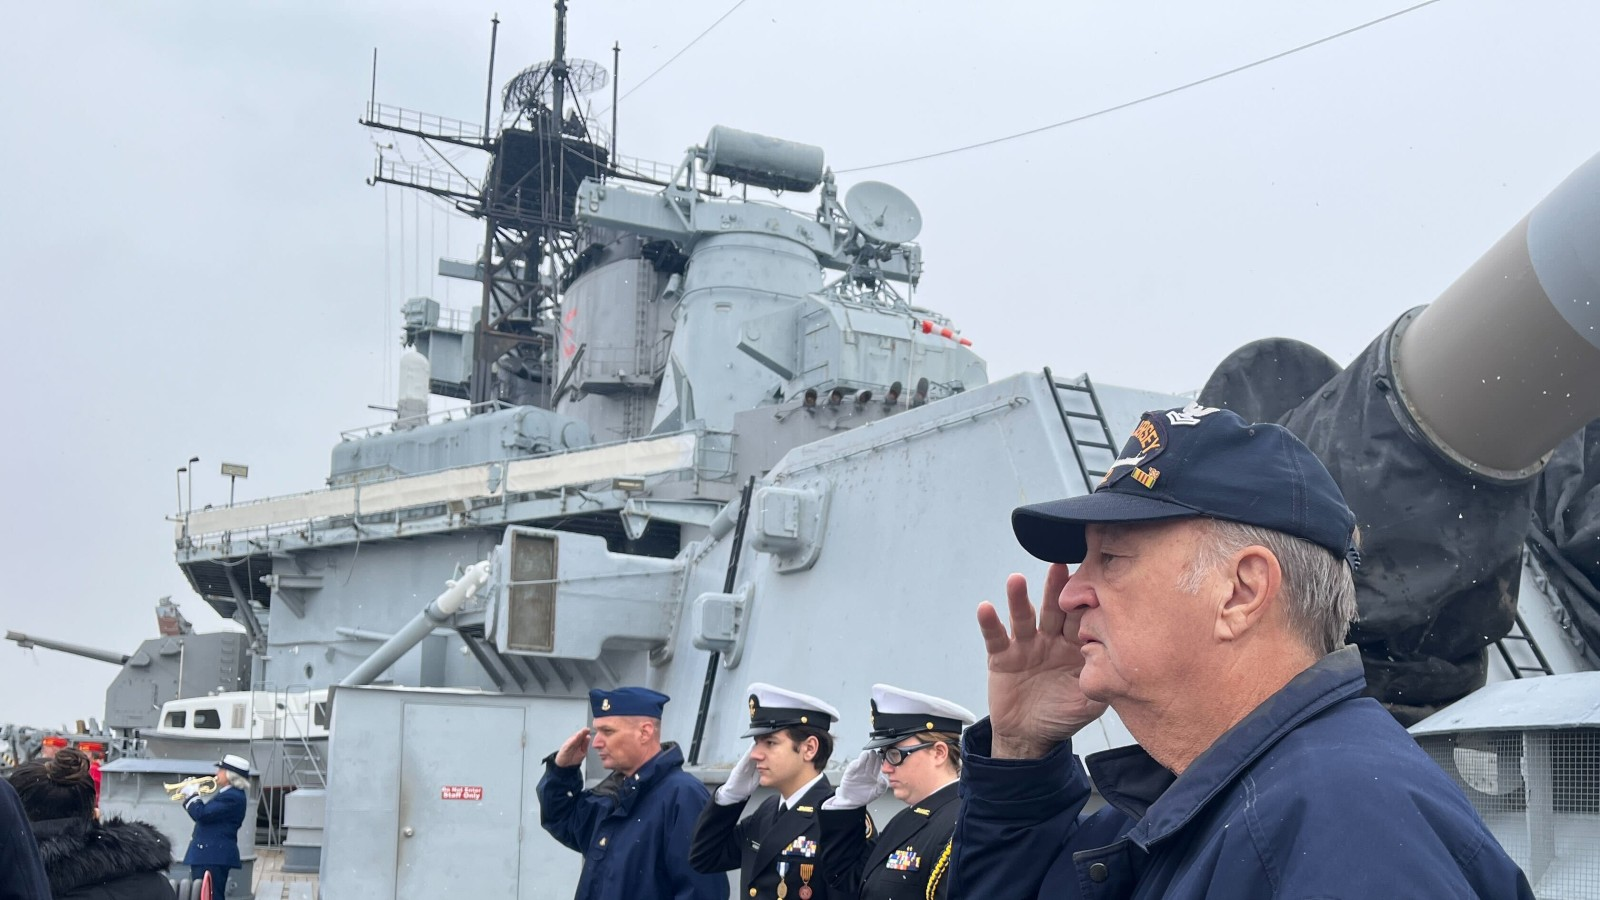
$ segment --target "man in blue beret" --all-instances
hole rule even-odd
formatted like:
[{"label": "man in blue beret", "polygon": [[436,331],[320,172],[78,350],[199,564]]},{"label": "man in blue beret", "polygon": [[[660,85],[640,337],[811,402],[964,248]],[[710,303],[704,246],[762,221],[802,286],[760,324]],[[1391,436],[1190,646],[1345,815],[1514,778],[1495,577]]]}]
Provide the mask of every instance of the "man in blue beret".
[{"label": "man in blue beret", "polygon": [[[683,756],[675,743],[661,743],[660,720],[669,696],[644,687],[623,687],[609,691],[595,689],[589,694],[594,727],[581,729],[545,760],[546,772],[538,784],[542,826],[562,844],[585,855],[575,900],[636,900],[649,897],[677,900],[726,900],[730,889],[726,876],[697,874],[689,865],[689,850],[695,822],[710,798],[707,790],[697,779],[682,770]],[[592,789],[584,791],[581,767],[591,743],[610,775]]]},{"label": "man in blue beret", "polygon": [[[1095,492],[1016,509],[1012,527],[1024,550],[1051,563],[1037,614],[1021,574],[1007,581],[1010,633],[992,604],[979,604],[978,618],[988,655],[990,716],[966,732],[962,798],[954,844],[951,896],[967,898],[1161,898],[1165,900],[1369,897],[1531,898],[1529,884],[1452,781],[1375,700],[1367,697],[1359,652],[1344,641],[1355,612],[1353,515],[1328,471],[1303,443],[1278,425],[1247,423],[1233,412],[1194,405],[1147,413]],[[1110,705],[1138,743],[1077,760],[1071,740]],[[1086,815],[1091,780],[1108,805]]]}]

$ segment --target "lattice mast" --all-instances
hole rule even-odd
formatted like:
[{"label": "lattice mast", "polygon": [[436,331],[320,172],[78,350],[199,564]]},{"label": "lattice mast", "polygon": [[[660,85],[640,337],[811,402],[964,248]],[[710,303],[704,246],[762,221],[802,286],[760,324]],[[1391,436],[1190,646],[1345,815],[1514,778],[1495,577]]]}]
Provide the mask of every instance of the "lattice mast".
[{"label": "lattice mast", "polygon": [[561,277],[576,256],[578,224],[574,217],[575,192],[584,179],[615,175],[604,135],[596,133],[577,97],[603,88],[610,79],[606,70],[592,61],[566,59],[566,1],[557,0],[553,59],[525,69],[506,83],[501,95],[502,113],[498,132],[492,121],[493,68],[498,19],[491,39],[489,87],[484,126],[370,103],[362,124],[415,137],[430,145],[440,142],[482,150],[490,155],[484,177],[474,180],[438,153],[448,170],[398,163],[380,156],[371,183],[395,184],[446,198],[461,212],[484,221],[483,254],[470,276],[482,283],[482,298],[472,335],[471,372],[464,385],[433,381],[432,391],[469,400],[476,406],[494,401],[550,407],[555,370],[555,327],[559,319]]}]

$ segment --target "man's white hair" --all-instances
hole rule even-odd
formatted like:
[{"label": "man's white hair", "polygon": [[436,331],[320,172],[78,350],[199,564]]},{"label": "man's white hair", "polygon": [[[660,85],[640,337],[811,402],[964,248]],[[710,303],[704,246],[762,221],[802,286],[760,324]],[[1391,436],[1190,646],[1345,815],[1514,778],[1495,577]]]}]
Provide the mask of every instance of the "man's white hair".
[{"label": "man's white hair", "polygon": [[1274,530],[1201,516],[1197,521],[1203,530],[1194,554],[1178,585],[1187,593],[1197,592],[1206,576],[1224,564],[1234,554],[1248,546],[1263,546],[1277,558],[1282,572],[1282,584],[1290,626],[1312,652],[1319,656],[1341,648],[1357,612],[1353,575],[1346,560],[1309,541]]}]

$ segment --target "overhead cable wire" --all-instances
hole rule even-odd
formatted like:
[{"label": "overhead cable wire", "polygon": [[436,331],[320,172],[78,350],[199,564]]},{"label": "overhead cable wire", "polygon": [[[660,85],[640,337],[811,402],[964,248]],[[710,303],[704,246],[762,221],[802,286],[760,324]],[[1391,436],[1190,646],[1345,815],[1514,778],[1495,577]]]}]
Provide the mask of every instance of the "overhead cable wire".
[{"label": "overhead cable wire", "polygon": [[[617,99],[617,104],[626,99],[633,93],[642,87],[668,66],[680,57],[747,2],[747,0],[739,0],[717,19],[676,53],[624,93]],[[612,106],[607,106],[599,112],[601,116],[610,110]]]},{"label": "overhead cable wire", "polygon": [[1082,122],[1175,94],[1249,70],[1355,33],[1437,3],[1442,0],[1425,0],[1414,5],[1330,35],[1206,77],[1128,101],[1047,125],[975,143],[907,158],[836,170],[838,174],[858,172],[917,162],[996,145]]}]

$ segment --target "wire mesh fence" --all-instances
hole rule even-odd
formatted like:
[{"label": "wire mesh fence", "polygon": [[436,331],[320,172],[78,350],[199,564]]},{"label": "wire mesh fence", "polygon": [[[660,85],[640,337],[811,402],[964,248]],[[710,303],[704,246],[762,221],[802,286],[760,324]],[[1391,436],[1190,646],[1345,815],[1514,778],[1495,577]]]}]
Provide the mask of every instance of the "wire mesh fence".
[{"label": "wire mesh fence", "polygon": [[1600,897],[1600,729],[1570,729],[1460,732],[1419,738],[1420,744],[1459,785],[1507,852],[1523,869],[1539,900],[1575,900]]}]

